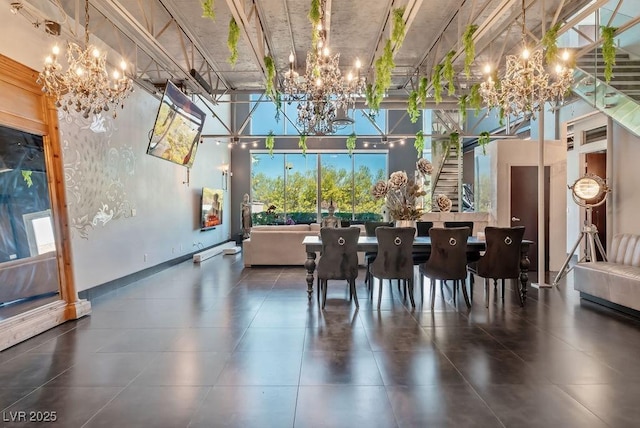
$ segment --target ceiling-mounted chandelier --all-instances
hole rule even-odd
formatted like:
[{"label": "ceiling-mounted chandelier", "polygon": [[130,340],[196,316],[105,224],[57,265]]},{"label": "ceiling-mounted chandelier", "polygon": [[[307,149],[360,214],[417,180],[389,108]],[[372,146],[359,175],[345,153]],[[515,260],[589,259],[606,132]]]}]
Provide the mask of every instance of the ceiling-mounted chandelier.
[{"label": "ceiling-mounted chandelier", "polygon": [[532,52],[527,48],[525,33],[525,4],[522,0],[522,32],[523,50],[521,55],[508,55],[506,59],[506,70],[503,77],[498,78],[496,73],[492,74],[490,69],[484,70],[490,75],[481,85],[481,94],[488,107],[501,109],[505,115],[521,115],[530,116],[543,109],[545,102],[561,102],[569,91],[573,82],[573,69],[568,65],[569,53],[565,50],[552,72],[547,72],[543,63],[544,54],[540,48]]},{"label": "ceiling-mounted chandelier", "polygon": [[43,70],[39,75],[37,82],[42,85],[42,91],[56,99],[56,106],[66,112],[71,111],[81,112],[86,119],[91,114],[97,114],[103,111],[108,111],[113,107],[113,116],[116,117],[116,109],[118,105],[122,106],[124,100],[132,90],[132,81],[125,75],[126,63],[123,59],[120,65],[120,71],[114,70],[111,78],[106,69],[106,53],[102,53],[94,46],[89,44],[89,0],[85,0],[85,45],[83,50],[78,44],[69,42],[67,48],[67,58],[68,68],[65,72],[58,61],[59,47],[54,45],[51,55],[46,58]]},{"label": "ceiling-mounted chandelier", "polygon": [[354,70],[349,71],[346,76],[342,75],[339,65],[340,53],[332,54],[326,42],[327,35],[325,26],[324,3],[322,1],[321,16],[317,41],[312,50],[307,53],[306,62],[306,67],[304,75],[299,75],[295,70],[294,64],[295,58],[293,52],[289,57],[289,69],[284,76],[283,99],[288,102],[294,101],[298,103],[296,124],[301,127],[301,133],[305,135],[322,135],[331,134],[348,124],[353,123],[353,119],[349,117],[349,110],[355,108],[355,100],[364,93],[366,83],[365,77],[361,75],[361,63],[357,59],[354,65]]}]

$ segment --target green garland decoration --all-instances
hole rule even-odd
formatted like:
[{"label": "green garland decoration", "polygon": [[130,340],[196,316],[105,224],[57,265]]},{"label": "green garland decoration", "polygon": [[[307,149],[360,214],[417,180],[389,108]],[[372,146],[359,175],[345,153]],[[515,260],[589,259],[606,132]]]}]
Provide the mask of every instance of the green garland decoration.
[{"label": "green garland decoration", "polygon": [[306,157],[307,146],[306,143],[307,136],[303,134],[300,134],[298,145],[298,146],[302,151],[302,155]]},{"label": "green garland decoration", "polygon": [[442,101],[442,90],[441,73],[443,68],[443,64],[438,64],[434,67],[432,79],[432,83],[434,90],[434,98],[437,105]]},{"label": "green garland decoration", "polygon": [[466,95],[462,95],[459,99],[458,104],[459,108],[459,112],[461,119],[462,126],[464,127],[466,126],[467,110],[468,101],[469,97]]},{"label": "green garland decoration", "polygon": [[418,92],[414,90],[410,94],[408,100],[407,112],[409,116],[411,123],[416,123],[420,116],[420,111],[418,108]]},{"label": "green garland decoration", "polygon": [[450,51],[446,56],[443,69],[443,76],[448,82],[448,95],[452,97],[455,93],[455,83],[454,81],[455,73],[452,62],[453,56],[455,55],[455,51]]},{"label": "green garland decoration", "polygon": [[478,142],[477,140],[478,145],[482,148],[483,155],[486,155],[486,147],[490,142],[490,133],[486,131],[484,131],[479,134]]},{"label": "green garland decoration", "polygon": [[311,5],[310,10],[308,14],[308,18],[312,25],[312,47],[315,49],[319,40],[319,34],[318,25],[321,21],[321,17],[320,0],[311,0]]},{"label": "green garland decoration", "polygon": [[481,87],[479,83],[477,83],[471,86],[468,102],[469,107],[474,108],[474,115],[477,116],[482,108],[483,99],[481,95],[480,88]]},{"label": "green garland decoration", "polygon": [[459,133],[455,132],[454,132],[450,134],[449,140],[450,146],[451,146],[455,147],[457,152],[459,152],[460,148],[460,146],[459,141],[460,143]]},{"label": "green garland decoration", "polygon": [[234,67],[238,58],[238,51],[237,46],[239,39],[240,34],[240,30],[238,25],[234,18],[232,17],[229,22],[228,35],[227,45],[230,55],[227,61]]},{"label": "green garland decoration", "polygon": [[473,36],[475,32],[478,28],[478,25],[472,24],[467,26],[463,35],[463,43],[465,55],[464,66],[464,72],[467,79],[471,78],[471,65],[475,58],[475,45],[473,41]]},{"label": "green garland decoration", "polygon": [[346,142],[346,147],[348,151],[350,158],[356,146],[357,136],[355,132],[353,132],[347,137]]},{"label": "green garland decoration", "polygon": [[376,60],[375,65],[376,80],[373,89],[373,104],[372,109],[377,112],[378,111],[382,100],[386,91],[391,85],[392,82],[391,75],[395,65],[391,40],[387,39],[382,55]]},{"label": "green garland decoration", "polygon": [[424,150],[425,143],[424,138],[424,134],[423,130],[421,130],[416,133],[415,141],[414,142],[414,146],[417,152],[417,156],[418,158],[422,157]]},{"label": "green garland decoration", "polygon": [[405,7],[401,7],[393,10],[393,21],[391,41],[395,45],[399,48],[403,43],[406,31],[406,25],[403,16],[405,11]]},{"label": "green garland decoration", "polygon": [[282,93],[279,91],[275,91],[275,97],[273,100],[276,110],[275,116],[274,118],[276,122],[279,122],[282,108]]},{"label": "green garland decoration", "polygon": [[215,0],[203,0],[201,1],[202,9],[202,17],[204,18],[208,18],[214,20],[215,20],[214,1]]},{"label": "green garland decoration", "polygon": [[265,140],[265,146],[268,150],[269,151],[269,155],[273,158],[273,153],[275,142],[275,136],[272,130],[270,130]]},{"label": "green garland decoration", "polygon": [[264,59],[267,74],[266,78],[265,89],[266,94],[273,100],[275,99],[274,84],[276,73],[275,64],[271,56],[265,56]]},{"label": "green garland decoration", "polygon": [[545,33],[541,41],[542,46],[545,50],[545,58],[547,65],[552,64],[556,62],[558,50],[557,43],[558,32],[561,27],[561,23],[556,23]]},{"label": "green garland decoration", "polygon": [[608,85],[613,75],[613,67],[616,63],[615,59],[616,55],[616,51],[614,41],[614,36],[617,29],[616,27],[601,26],[602,50],[602,54],[605,67],[604,72],[605,81]]},{"label": "green garland decoration", "polygon": [[504,126],[505,122],[504,123],[505,117],[505,112],[504,107],[500,107],[498,117],[499,115],[499,124],[500,126]]},{"label": "green garland decoration", "polygon": [[22,170],[21,172],[23,179],[27,185],[27,187],[31,187],[33,185],[32,176],[32,172],[34,171],[28,170]]},{"label": "green garland decoration", "polygon": [[365,99],[366,103],[372,111],[374,113],[379,110],[380,102],[377,98],[375,92],[374,87],[371,83],[367,83],[365,90]]},{"label": "green garland decoration", "polygon": [[418,91],[418,96],[417,94],[418,101],[421,105],[423,109],[426,108],[427,95],[428,81],[427,77],[422,77],[419,82]]}]

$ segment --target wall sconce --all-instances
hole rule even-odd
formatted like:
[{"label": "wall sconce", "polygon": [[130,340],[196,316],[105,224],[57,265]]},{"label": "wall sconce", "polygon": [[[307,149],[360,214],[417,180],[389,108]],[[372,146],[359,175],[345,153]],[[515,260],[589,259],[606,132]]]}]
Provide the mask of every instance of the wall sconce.
[{"label": "wall sconce", "polygon": [[230,170],[230,165],[228,164],[222,164],[219,168],[221,169],[222,175],[222,189],[227,191],[228,187],[228,181],[230,176],[232,176],[232,172]]}]

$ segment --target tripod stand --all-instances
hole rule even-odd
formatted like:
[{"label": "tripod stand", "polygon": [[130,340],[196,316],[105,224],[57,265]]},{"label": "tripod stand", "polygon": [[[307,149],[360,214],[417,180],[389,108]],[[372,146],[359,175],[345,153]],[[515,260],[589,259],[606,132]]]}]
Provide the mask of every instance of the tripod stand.
[{"label": "tripod stand", "polygon": [[596,247],[600,252],[604,261],[607,261],[607,257],[603,246],[599,238],[597,227],[592,224],[592,206],[586,205],[586,211],[587,217],[580,236],[576,241],[570,253],[564,262],[559,272],[553,281],[553,285],[556,286],[561,279],[568,274],[571,269],[567,269],[568,265],[580,242],[585,241],[583,258],[578,261],[581,262],[593,262],[597,261]]}]

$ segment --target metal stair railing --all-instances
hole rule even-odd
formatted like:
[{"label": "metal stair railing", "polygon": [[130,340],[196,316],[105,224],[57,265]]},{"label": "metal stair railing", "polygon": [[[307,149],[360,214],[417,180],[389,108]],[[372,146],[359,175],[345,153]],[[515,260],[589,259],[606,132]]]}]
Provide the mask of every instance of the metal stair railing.
[{"label": "metal stair railing", "polygon": [[[435,175],[432,181],[431,192],[431,199],[432,207],[436,205],[435,196],[439,181],[447,160],[450,156],[451,148],[451,142],[450,140],[443,144],[444,149]],[[461,171],[461,162],[459,149],[456,151],[457,155],[457,179],[458,183],[457,200],[457,207],[459,212],[461,209],[461,198],[460,196],[462,183],[460,169]]]}]

